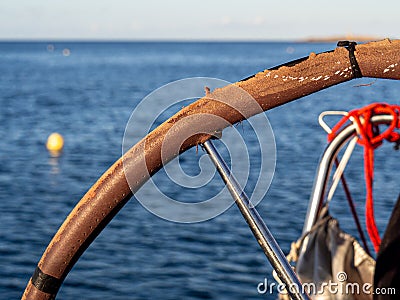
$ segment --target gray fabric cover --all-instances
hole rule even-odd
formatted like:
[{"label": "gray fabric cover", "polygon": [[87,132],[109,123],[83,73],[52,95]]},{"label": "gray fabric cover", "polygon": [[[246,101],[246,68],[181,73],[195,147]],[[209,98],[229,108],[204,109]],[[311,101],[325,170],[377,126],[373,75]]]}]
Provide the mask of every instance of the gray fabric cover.
[{"label": "gray fabric cover", "polygon": [[[326,207],[324,207],[320,215],[321,217],[313,228],[306,236],[302,238],[302,245],[296,266],[296,270],[302,282],[314,283],[318,291],[324,290],[324,293],[315,292],[310,295],[312,299],[327,299],[331,300],[352,299],[372,299],[372,294],[364,293],[362,289],[370,287],[372,293],[373,278],[375,263],[374,259],[369,256],[355,239],[354,237],[342,231],[339,227],[338,221],[330,216]],[[323,282],[327,283],[332,282],[331,289],[329,287],[323,288]],[[358,293],[356,285],[349,285],[356,282],[360,288]],[[337,290],[333,295],[330,290],[334,292]]]}]

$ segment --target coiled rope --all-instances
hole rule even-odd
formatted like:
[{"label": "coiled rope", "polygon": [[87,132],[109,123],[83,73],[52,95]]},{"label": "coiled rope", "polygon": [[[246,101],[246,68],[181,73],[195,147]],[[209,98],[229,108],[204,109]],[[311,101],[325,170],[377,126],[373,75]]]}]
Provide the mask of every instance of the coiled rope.
[{"label": "coiled rope", "polygon": [[[347,115],[342,118],[333,128],[331,133],[328,136],[328,140],[332,141],[345,124],[350,118],[357,124],[359,137],[357,143],[364,147],[364,168],[366,184],[366,223],[367,231],[376,252],[378,252],[381,241],[374,217],[373,192],[374,162],[374,150],[380,146],[384,140],[395,143],[397,149],[400,144],[400,133],[395,130],[400,128],[400,122],[399,118],[400,114],[400,105],[390,105],[386,103],[373,103],[363,108],[350,111]],[[370,120],[375,115],[381,115],[383,114],[388,114],[392,115],[393,119],[391,123],[386,130],[381,133],[378,126],[373,124]]]}]

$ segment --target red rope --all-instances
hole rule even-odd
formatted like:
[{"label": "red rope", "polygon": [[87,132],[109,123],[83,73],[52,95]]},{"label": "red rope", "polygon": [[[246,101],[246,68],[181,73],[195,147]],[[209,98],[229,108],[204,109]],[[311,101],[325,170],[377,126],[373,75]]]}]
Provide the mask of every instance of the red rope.
[{"label": "red rope", "polygon": [[[364,163],[366,186],[366,225],[369,236],[376,252],[378,252],[381,240],[379,234],[375,221],[373,201],[374,150],[382,144],[384,139],[393,142],[400,142],[400,134],[394,130],[400,128],[400,122],[399,118],[400,114],[400,105],[391,105],[384,103],[375,103],[362,108],[351,111],[335,125],[328,137],[329,141],[333,140],[346,122],[351,118],[357,124],[359,136],[358,143],[364,147]],[[378,126],[373,125],[370,118],[375,115],[381,115],[383,114],[389,114],[393,116],[393,120],[389,126],[384,132],[380,133]]]}]

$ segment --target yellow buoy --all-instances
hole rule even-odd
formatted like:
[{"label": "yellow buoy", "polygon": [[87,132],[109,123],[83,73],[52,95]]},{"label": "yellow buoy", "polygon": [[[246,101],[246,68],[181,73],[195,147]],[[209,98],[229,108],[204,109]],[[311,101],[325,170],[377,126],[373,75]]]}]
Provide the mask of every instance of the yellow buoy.
[{"label": "yellow buoy", "polygon": [[46,148],[51,152],[60,152],[63,148],[64,144],[64,140],[61,134],[57,133],[52,133],[48,138],[46,144]]}]

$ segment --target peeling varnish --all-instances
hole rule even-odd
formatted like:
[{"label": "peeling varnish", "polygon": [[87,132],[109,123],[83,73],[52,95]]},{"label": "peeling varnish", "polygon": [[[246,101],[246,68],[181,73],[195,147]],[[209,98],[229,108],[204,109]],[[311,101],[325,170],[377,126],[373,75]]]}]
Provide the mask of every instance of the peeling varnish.
[{"label": "peeling varnish", "polygon": [[292,80],[293,81],[298,79],[298,77],[288,76],[284,75],[283,77],[282,75],[282,80],[285,82],[289,80]]},{"label": "peeling varnish", "polygon": [[322,75],[317,77],[313,77],[312,76],[311,81],[316,81],[320,80],[323,76]]},{"label": "peeling varnish", "polygon": [[390,71],[394,72],[395,71],[395,67],[399,66],[398,65],[398,63],[394,63],[396,64],[392,64],[388,66],[388,67],[384,69],[383,73],[386,73]]},{"label": "peeling varnish", "polygon": [[342,76],[346,78],[348,77],[349,73],[352,74],[352,70],[349,68],[347,68],[343,70],[338,70],[333,74],[337,75]]}]

